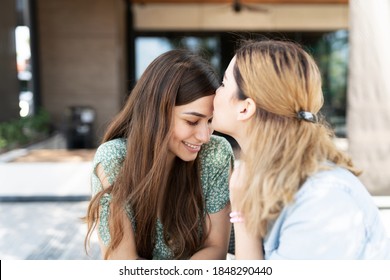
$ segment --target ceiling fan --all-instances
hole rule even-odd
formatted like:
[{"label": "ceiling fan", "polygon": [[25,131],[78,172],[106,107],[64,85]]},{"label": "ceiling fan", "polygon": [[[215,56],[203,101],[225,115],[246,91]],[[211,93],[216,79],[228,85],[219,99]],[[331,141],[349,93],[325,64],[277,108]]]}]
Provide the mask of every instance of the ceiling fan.
[{"label": "ceiling fan", "polygon": [[268,12],[268,10],[264,8],[259,6],[251,5],[243,3],[239,0],[233,0],[232,4],[232,8],[235,13],[238,13],[242,11],[242,10],[246,10],[256,12],[260,12],[264,13]]}]

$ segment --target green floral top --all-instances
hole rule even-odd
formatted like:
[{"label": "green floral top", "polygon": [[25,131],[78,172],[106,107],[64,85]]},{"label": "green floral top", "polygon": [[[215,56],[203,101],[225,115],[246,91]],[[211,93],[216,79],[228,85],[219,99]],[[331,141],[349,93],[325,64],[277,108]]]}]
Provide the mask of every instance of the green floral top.
[{"label": "green floral top", "polygon": [[[218,212],[224,208],[229,200],[228,180],[231,164],[233,164],[234,158],[231,146],[225,138],[213,135],[208,143],[204,144],[199,154],[201,167],[201,183],[203,190],[206,210],[209,214]],[[119,172],[126,154],[126,139],[115,139],[102,144],[97,150],[93,162],[92,185],[92,195],[95,195],[103,189],[102,185],[96,173],[96,167],[101,164],[110,184],[113,184]],[[110,236],[108,222],[108,218],[110,213],[109,206],[111,199],[111,194],[105,194],[100,200],[101,210],[98,231],[103,243],[107,246],[110,241]],[[156,228],[156,244],[153,253],[153,259],[172,259],[173,255],[171,251],[164,241],[163,234],[163,227],[160,221],[157,219]],[[134,229],[135,223],[130,209],[126,209]]]}]

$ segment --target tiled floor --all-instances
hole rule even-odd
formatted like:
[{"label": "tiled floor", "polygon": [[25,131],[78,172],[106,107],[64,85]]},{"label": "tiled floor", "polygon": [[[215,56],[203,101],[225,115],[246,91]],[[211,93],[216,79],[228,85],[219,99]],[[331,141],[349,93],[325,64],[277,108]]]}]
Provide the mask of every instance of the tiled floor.
[{"label": "tiled floor", "polygon": [[100,253],[95,233],[91,241],[91,248],[89,257],[84,251],[84,240],[86,233],[86,225],[79,219],[85,215],[90,195],[90,177],[92,165],[93,150],[65,150],[63,140],[60,136],[56,136],[41,145],[37,145],[29,149],[15,150],[0,156],[0,259],[14,259],[21,260],[36,259],[47,260],[54,259],[58,260],[65,259],[81,260],[90,259],[100,259]]},{"label": "tiled floor", "polygon": [[[77,260],[100,259],[101,257],[95,233],[91,242],[90,257],[84,252],[84,239],[86,232],[86,225],[81,222],[80,218],[86,213],[87,202],[41,202],[19,203],[0,203],[0,259],[18,260]],[[390,209],[382,209],[381,214],[390,238]]]},{"label": "tiled floor", "polygon": [[[91,248],[89,257],[84,250],[84,240],[86,232],[86,225],[79,219],[85,215],[88,203],[86,200],[90,194],[91,152],[80,152],[79,156],[74,152],[57,151],[58,160],[52,157],[55,151],[47,153],[39,152],[19,151],[17,154],[0,155],[0,259],[19,260],[39,259],[41,260],[60,259],[77,260],[100,259],[100,253],[95,233],[91,242]],[[390,238],[390,197],[380,197],[375,200],[380,209],[383,220]],[[7,197],[14,197],[13,202],[5,202]],[[63,147],[57,143],[56,141],[54,147],[59,148]],[[33,202],[37,196],[41,202]],[[12,158],[21,158],[12,163]],[[31,202],[17,202],[21,200]]]},{"label": "tiled floor", "polygon": [[100,253],[95,233],[91,241],[90,257],[85,253],[84,246],[84,239],[86,232],[86,226],[80,219],[85,213],[88,202],[33,202],[27,203],[24,202],[20,203],[1,203],[0,208],[0,259],[39,260],[77,260],[100,259]]}]

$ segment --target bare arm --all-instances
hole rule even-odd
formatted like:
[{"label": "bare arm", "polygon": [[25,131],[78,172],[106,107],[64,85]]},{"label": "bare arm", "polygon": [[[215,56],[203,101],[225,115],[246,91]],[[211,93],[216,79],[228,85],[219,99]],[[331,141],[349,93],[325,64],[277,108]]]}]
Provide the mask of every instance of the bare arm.
[{"label": "bare arm", "polygon": [[208,221],[206,227],[210,228],[210,232],[206,240],[203,248],[196,253],[191,257],[192,260],[221,259],[226,259],[228,248],[231,227],[228,216],[230,211],[230,206],[229,204],[220,211],[216,213],[210,214],[210,220]]},{"label": "bare arm", "polygon": [[263,252],[262,242],[261,238],[251,235],[246,229],[244,223],[234,223],[235,245],[235,258],[238,260],[249,260],[264,259]]},{"label": "bare arm", "polygon": [[[122,220],[124,235],[122,240],[116,249],[111,252],[109,259],[115,259],[119,260],[128,259],[138,259],[139,257],[137,253],[136,248],[134,234],[131,223],[124,210],[122,213]],[[103,167],[99,164],[96,170],[97,175],[100,180],[102,184],[103,188],[109,188],[110,184],[105,173],[104,172]],[[100,234],[98,233],[100,249],[103,256],[104,256],[107,250],[107,246],[105,246],[101,239]],[[99,219],[97,222],[97,229],[99,226]]]},{"label": "bare arm", "polygon": [[[249,260],[264,259],[263,250],[262,239],[248,232],[245,225],[245,221],[234,223],[235,249],[235,258],[239,260],[240,259],[244,259]],[[241,194],[243,190],[243,187],[241,183],[241,179],[245,177],[245,165],[241,162],[234,170],[231,176],[229,184],[230,188],[230,197],[232,205],[232,210],[237,212],[236,202],[240,200]]]}]

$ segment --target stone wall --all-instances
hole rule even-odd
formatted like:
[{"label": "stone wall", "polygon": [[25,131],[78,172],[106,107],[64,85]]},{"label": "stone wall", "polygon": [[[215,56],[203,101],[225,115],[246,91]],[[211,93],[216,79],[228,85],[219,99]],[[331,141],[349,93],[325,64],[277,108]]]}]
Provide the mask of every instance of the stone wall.
[{"label": "stone wall", "polygon": [[65,116],[69,106],[92,106],[96,112],[96,120],[94,125],[95,143],[99,142],[107,124],[119,110],[126,93],[125,84],[125,12],[124,1],[120,0],[37,0],[37,8],[39,43],[39,51],[41,75],[41,97],[43,105],[51,114],[58,129],[62,129],[66,120]]}]

